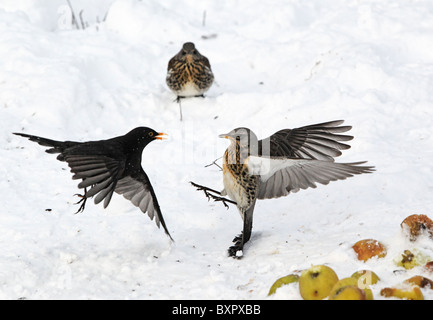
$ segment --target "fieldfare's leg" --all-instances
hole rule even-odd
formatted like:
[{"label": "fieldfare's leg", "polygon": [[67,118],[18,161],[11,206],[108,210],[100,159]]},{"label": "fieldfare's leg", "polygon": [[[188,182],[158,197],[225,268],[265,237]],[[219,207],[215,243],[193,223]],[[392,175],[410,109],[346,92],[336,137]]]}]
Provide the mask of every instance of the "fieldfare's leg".
[{"label": "fieldfare's leg", "polygon": [[236,205],[237,203],[233,201],[223,197],[218,197],[212,194],[208,194],[208,196],[209,196],[216,202],[222,202],[224,206],[228,209],[229,209],[229,205],[226,203],[228,202]]},{"label": "fieldfare's leg", "polygon": [[252,230],[253,214],[255,203],[242,215],[244,217],[243,222],[243,230],[240,235],[236,236],[233,240],[234,245],[228,248],[228,254],[229,256],[237,259],[241,259],[243,255],[243,248],[245,243],[248,242],[251,236]]},{"label": "fieldfare's leg", "polygon": [[243,237],[243,233],[241,233],[233,239],[233,241],[234,245],[229,247],[228,252],[229,257],[232,257],[238,259],[242,258],[243,254],[242,249],[243,251],[243,243],[242,239]]},{"label": "fieldfare's leg", "polygon": [[190,180],[191,185],[197,188],[197,190],[202,191],[206,192],[205,193],[207,197],[208,196],[208,192],[212,192],[217,194],[220,195],[221,195],[221,192],[218,191],[201,185],[199,185],[191,181]]},{"label": "fieldfare's leg", "polygon": [[208,192],[210,192],[215,193],[219,195],[221,195],[221,192],[215,190],[207,187],[196,184],[191,181],[190,182],[193,186],[197,188],[197,190],[202,191],[204,192],[206,197],[210,200],[211,199],[215,201],[216,202],[222,202],[227,209],[230,207],[228,205],[227,202],[230,203],[237,205],[235,204],[237,203],[229,199],[223,197],[219,197],[214,195]]},{"label": "fieldfare's leg", "polygon": [[186,97],[182,96],[177,96],[177,98],[172,102],[175,102],[180,103],[181,99],[184,99]]},{"label": "fieldfare's leg", "polygon": [[79,197],[82,199],[75,203],[74,204],[81,204],[79,208],[75,214],[79,213],[84,211],[86,202],[87,200],[87,188],[84,188],[84,193],[83,195],[79,194],[74,194],[74,195]]},{"label": "fieldfare's leg", "polygon": [[175,101],[179,104],[180,116],[180,121],[184,120],[183,119],[182,110],[181,103],[181,99],[186,97],[181,96],[177,96],[176,100]]}]

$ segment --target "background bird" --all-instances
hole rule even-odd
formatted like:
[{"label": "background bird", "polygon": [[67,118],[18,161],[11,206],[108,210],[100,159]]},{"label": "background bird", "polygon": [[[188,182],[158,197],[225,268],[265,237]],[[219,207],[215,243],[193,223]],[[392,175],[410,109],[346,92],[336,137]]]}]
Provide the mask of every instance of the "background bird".
[{"label": "background bird", "polygon": [[214,76],[208,59],[199,53],[192,42],[183,43],[182,49],[169,61],[166,79],[166,82],[169,88],[176,94],[180,109],[181,121],[182,119],[182,112],[180,102],[180,98],[199,96],[204,96],[204,93],[209,90],[214,80]]},{"label": "background bird", "polygon": [[167,235],[171,238],[162,215],[155,193],[147,175],[141,165],[142,153],[145,147],[153,140],[161,140],[165,134],[146,127],[139,127],[132,130],[125,135],[105,140],[82,142],[66,141],[62,142],[22,133],[13,133],[38,143],[43,146],[50,147],[46,153],[60,153],[56,158],[61,161],[66,161],[74,174],[72,179],[82,179],[77,187],[85,189],[81,199],[82,203],[77,213],[84,210],[87,198],[95,196],[95,205],[104,200],[104,209],[108,206],[114,192],[121,194],[130,201],[153,220],[154,216],[158,227],[162,225]]},{"label": "background bird", "polygon": [[[254,207],[257,199],[265,199],[276,198],[287,195],[291,192],[296,192],[301,189],[316,188],[316,183],[327,185],[330,181],[342,180],[357,174],[374,172],[373,166],[361,166],[366,162],[344,163],[335,163],[333,158],[341,155],[341,150],[350,148],[350,146],[341,142],[352,140],[352,136],[338,134],[350,130],[351,126],[340,126],[344,121],[339,120],[292,129],[286,129],[278,131],[266,139],[258,140],[257,136],[249,128],[238,128],[219,136],[230,140],[230,144],[223,156],[223,178],[224,188],[219,194],[228,197],[235,202],[243,221],[243,232],[233,240],[234,245],[229,248],[228,252],[231,257],[242,256],[244,244],[250,239],[252,228]],[[206,187],[199,189],[205,191]],[[213,192],[212,188],[206,190]],[[216,200],[222,200],[212,196]]]}]

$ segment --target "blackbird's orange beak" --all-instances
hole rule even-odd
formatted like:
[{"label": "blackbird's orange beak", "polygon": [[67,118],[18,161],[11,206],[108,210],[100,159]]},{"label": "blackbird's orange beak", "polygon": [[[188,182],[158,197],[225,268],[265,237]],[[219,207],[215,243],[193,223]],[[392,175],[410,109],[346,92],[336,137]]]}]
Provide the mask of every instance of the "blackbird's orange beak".
[{"label": "blackbird's orange beak", "polygon": [[168,138],[166,136],[168,135],[165,133],[158,133],[158,135],[154,138],[160,140],[164,140]]}]

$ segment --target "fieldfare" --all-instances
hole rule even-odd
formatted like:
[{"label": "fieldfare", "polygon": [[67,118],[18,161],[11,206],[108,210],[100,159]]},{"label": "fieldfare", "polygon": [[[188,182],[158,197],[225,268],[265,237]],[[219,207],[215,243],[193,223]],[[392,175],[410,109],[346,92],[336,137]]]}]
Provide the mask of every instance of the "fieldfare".
[{"label": "fieldfare", "polygon": [[[349,145],[342,143],[351,140],[353,136],[339,134],[350,130],[352,126],[340,126],[344,120],[339,120],[291,129],[284,129],[277,132],[265,139],[259,140],[252,130],[245,128],[238,128],[218,137],[230,139],[230,144],[224,154],[222,167],[224,188],[221,192],[192,183],[199,190],[204,191],[207,197],[222,202],[227,207],[227,203],[235,203],[243,220],[243,232],[233,240],[234,244],[228,251],[229,256],[236,257],[242,257],[244,244],[250,239],[252,228],[254,207],[257,199],[268,199],[281,197],[301,189],[316,188],[316,183],[327,185],[330,181],[343,180],[356,174],[369,173],[375,170],[373,166],[363,166],[364,162],[342,163],[335,163],[333,158],[342,155],[341,150],[350,149]],[[223,198],[227,195],[231,200]],[[211,193],[218,194],[222,197],[216,196]]]},{"label": "fieldfare", "polygon": [[182,121],[182,112],[180,102],[180,98],[191,97],[204,96],[204,94],[211,86],[214,80],[214,76],[208,59],[199,53],[192,42],[183,43],[182,49],[169,61],[166,79],[166,82],[169,88],[176,94],[180,109],[180,116]]}]

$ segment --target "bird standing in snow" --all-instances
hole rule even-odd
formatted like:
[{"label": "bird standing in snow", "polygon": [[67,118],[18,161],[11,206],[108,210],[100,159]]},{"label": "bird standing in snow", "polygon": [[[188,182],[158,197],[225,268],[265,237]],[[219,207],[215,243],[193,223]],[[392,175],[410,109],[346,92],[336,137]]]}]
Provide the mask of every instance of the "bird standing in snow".
[{"label": "bird standing in snow", "polygon": [[180,102],[180,98],[191,97],[195,97],[199,96],[203,97],[205,92],[209,90],[214,80],[214,76],[208,59],[199,53],[192,42],[183,43],[182,49],[169,61],[166,79],[167,86],[177,95],[177,101],[179,104],[181,121],[182,119],[182,112]]},{"label": "bird standing in snow", "polygon": [[43,146],[50,147],[46,153],[60,153],[56,158],[61,161],[66,161],[74,174],[73,179],[83,179],[77,186],[84,189],[84,194],[79,202],[83,202],[77,213],[84,210],[87,198],[95,196],[95,205],[104,200],[104,209],[109,205],[114,191],[122,195],[149,216],[153,220],[154,216],[158,227],[162,224],[166,234],[172,239],[167,228],[154,191],[148,177],[141,166],[142,153],[145,147],[153,140],[162,140],[165,134],[146,127],[137,127],[125,135],[105,140],[83,142],[65,141],[57,141],[22,133],[13,133],[38,143]]},{"label": "bird standing in snow", "polygon": [[[342,180],[357,174],[374,172],[373,166],[361,166],[366,162],[346,163],[335,163],[333,158],[342,155],[340,150],[349,149],[349,145],[339,142],[352,140],[352,136],[338,134],[350,130],[351,126],[340,126],[344,121],[339,120],[292,129],[283,129],[262,140],[258,140],[257,136],[249,128],[238,128],[219,136],[230,140],[230,144],[224,154],[222,168],[224,189],[220,192],[192,183],[199,190],[203,190],[207,196],[217,201],[222,201],[226,206],[226,201],[236,204],[243,221],[243,232],[233,240],[234,244],[228,251],[229,256],[236,257],[242,257],[244,244],[250,239],[252,228],[254,207],[257,199],[264,199],[277,198],[302,189],[315,188],[317,183],[326,185],[331,181]],[[212,195],[208,192],[230,197],[231,201],[225,198]]]}]

